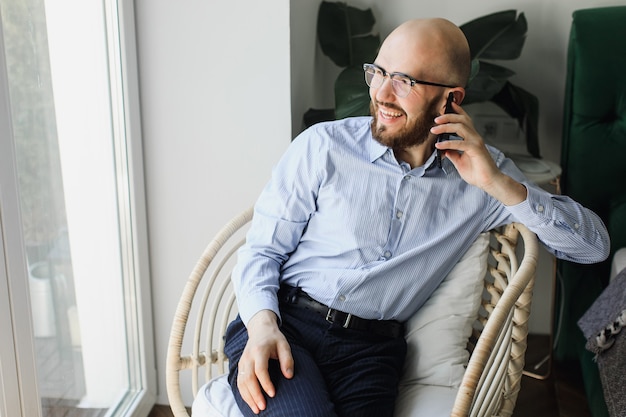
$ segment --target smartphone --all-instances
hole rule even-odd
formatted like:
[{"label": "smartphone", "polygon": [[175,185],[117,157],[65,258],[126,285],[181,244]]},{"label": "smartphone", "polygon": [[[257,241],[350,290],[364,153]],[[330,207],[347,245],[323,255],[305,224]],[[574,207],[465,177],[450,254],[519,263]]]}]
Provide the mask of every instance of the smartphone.
[{"label": "smartphone", "polygon": [[[437,136],[436,143],[444,141],[451,140],[464,140],[459,136],[454,133],[444,133]],[[448,96],[446,101],[446,105],[444,111],[445,114],[454,113],[451,103],[454,101],[454,95],[451,91]],[[436,149],[436,153],[437,163],[440,169],[442,162],[442,151]]]}]

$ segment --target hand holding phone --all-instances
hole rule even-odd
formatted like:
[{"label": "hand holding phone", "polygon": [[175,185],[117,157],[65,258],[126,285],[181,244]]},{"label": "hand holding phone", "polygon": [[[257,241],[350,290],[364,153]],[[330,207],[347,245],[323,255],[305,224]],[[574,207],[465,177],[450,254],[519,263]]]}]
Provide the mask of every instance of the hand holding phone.
[{"label": "hand holding phone", "polygon": [[[449,140],[462,140],[464,139],[454,133],[444,133],[437,136],[436,143],[437,143]],[[444,112],[445,114],[454,113],[451,103],[454,101],[454,93],[450,92],[447,98]],[[442,152],[446,152],[436,149],[436,155],[438,167],[441,168],[442,158]]]}]

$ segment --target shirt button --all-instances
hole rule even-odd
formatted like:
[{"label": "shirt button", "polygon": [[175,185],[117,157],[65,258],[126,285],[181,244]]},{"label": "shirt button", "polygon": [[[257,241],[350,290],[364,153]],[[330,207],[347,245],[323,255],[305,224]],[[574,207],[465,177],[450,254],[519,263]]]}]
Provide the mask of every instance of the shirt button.
[{"label": "shirt button", "polygon": [[402,218],[403,214],[403,212],[399,210],[396,212],[396,216],[398,219]]},{"label": "shirt button", "polygon": [[579,229],[580,228],[580,224],[576,223],[575,222],[574,227],[575,229]]},{"label": "shirt button", "polygon": [[392,254],[391,253],[390,251],[388,251],[384,252],[384,255],[383,255],[385,259],[386,259],[390,258]]},{"label": "shirt button", "polygon": [[538,205],[537,207],[537,211],[541,213],[544,211],[544,206],[542,205]]},{"label": "shirt button", "polygon": [[343,295],[341,295],[338,297],[339,301],[343,301],[342,302],[346,300],[346,297]]}]

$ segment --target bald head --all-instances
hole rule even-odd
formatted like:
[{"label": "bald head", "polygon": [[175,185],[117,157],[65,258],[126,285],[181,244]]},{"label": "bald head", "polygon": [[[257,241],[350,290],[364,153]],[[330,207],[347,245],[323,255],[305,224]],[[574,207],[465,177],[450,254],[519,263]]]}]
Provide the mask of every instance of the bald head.
[{"label": "bald head", "polygon": [[377,59],[389,60],[394,65],[403,66],[405,73],[410,68],[419,67],[422,74],[415,74],[414,77],[424,77],[432,81],[466,87],[470,72],[470,52],[467,40],[460,28],[446,19],[436,18],[432,19],[418,19],[407,21],[396,28],[385,40],[382,45]]}]

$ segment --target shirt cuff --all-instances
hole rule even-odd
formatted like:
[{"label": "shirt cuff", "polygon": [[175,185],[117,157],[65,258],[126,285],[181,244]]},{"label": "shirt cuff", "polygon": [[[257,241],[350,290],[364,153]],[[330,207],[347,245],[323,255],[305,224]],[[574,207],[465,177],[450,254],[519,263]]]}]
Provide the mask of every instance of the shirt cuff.
[{"label": "shirt cuff", "polygon": [[517,205],[507,206],[507,208],[517,221],[529,227],[537,226],[543,224],[547,221],[551,220],[554,209],[550,194],[542,190],[538,190],[534,187],[528,184],[524,183],[527,189],[527,199]]},{"label": "shirt cuff", "polygon": [[265,291],[252,294],[240,295],[241,299],[246,301],[242,303],[238,303],[239,314],[243,322],[246,326],[251,318],[257,313],[262,310],[272,310],[277,316],[280,325],[281,322],[281,318],[276,295]]}]

